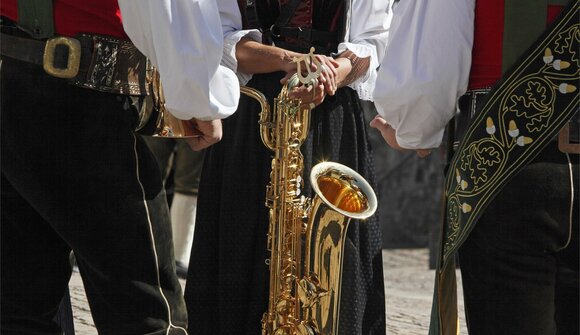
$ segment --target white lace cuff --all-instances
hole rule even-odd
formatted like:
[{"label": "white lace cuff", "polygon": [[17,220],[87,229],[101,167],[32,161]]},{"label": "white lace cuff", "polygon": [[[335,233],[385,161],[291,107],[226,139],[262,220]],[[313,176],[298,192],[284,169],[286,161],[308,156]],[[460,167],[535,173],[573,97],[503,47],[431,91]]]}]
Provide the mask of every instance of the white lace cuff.
[{"label": "white lace cuff", "polygon": [[360,77],[347,86],[355,90],[358,94],[360,99],[369,101],[373,101],[373,93],[377,78],[377,70],[378,66],[377,55],[375,46],[368,44],[358,44],[345,42],[339,44],[337,54],[339,54],[347,50],[347,49],[354,53],[359,58],[365,58],[370,57],[370,64],[366,74]]}]

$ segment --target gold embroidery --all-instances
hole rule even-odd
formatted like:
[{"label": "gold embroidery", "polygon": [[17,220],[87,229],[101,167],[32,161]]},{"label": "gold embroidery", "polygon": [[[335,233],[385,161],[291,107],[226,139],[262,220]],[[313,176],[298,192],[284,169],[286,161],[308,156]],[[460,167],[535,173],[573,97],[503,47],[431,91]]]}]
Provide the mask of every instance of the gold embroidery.
[{"label": "gold embroidery", "polygon": [[[536,51],[534,55],[524,60],[511,76],[517,75],[531,62],[539,62],[532,73],[528,73],[515,80],[506,80],[503,87],[499,87],[498,93],[490,96],[483,110],[493,107],[494,113],[482,113],[473,120],[475,125],[470,127],[465,137],[478,139],[460,145],[449,171],[455,171],[453,177],[447,178],[446,187],[447,206],[446,211],[447,219],[444,233],[443,254],[443,264],[454,253],[459,244],[467,235],[488,202],[492,198],[515,171],[524,164],[523,159],[537,153],[544,143],[551,139],[547,136],[540,137],[541,133],[557,132],[566,120],[562,120],[564,113],[555,113],[556,102],[564,96],[576,91],[580,73],[578,43],[580,39],[580,24],[574,24],[569,28],[548,38]],[[578,94],[574,95],[566,105],[566,111],[578,105]]]}]

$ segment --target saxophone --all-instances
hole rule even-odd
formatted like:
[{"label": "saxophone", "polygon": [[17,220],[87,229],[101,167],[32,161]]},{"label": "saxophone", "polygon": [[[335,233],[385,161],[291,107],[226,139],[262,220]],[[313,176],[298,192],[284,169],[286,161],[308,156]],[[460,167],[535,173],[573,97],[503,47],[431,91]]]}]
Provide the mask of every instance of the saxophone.
[{"label": "saxophone", "polygon": [[[262,141],[273,153],[270,181],[266,194],[266,205],[269,210],[268,248],[270,252],[270,258],[266,263],[270,266],[269,305],[262,318],[262,335],[337,335],[340,305],[341,279],[345,237],[350,219],[366,219],[375,212],[377,204],[375,193],[366,180],[353,170],[341,164],[330,162],[323,162],[314,166],[310,175],[310,182],[316,195],[312,200],[301,195],[303,167],[303,156],[299,149],[308,134],[310,108],[300,108],[301,100],[288,98],[289,91],[300,83],[308,84],[316,80],[319,73],[309,71],[307,76],[303,77],[300,70],[291,78],[274,101],[274,113],[270,112],[269,104],[263,94],[252,88],[242,87],[241,92],[257,100],[261,105],[260,128]],[[294,62],[316,62],[312,51]]]}]

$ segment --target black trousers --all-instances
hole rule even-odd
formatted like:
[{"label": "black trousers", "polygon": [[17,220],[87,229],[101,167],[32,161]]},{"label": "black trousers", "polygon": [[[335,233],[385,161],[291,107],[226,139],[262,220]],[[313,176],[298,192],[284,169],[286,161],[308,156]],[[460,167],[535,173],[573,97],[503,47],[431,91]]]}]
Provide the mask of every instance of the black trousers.
[{"label": "black trousers", "polygon": [[59,305],[58,311],[53,320],[61,327],[63,335],[75,335],[74,323],[74,319],[73,315],[71,298],[69,290],[65,289],[64,295]]},{"label": "black trousers", "polygon": [[579,335],[579,246],[578,242],[579,228],[579,176],[578,155],[570,155],[570,165],[567,157],[557,149],[556,143],[552,142],[537,158],[510,181],[485,211],[459,252],[468,328],[470,335],[553,335]]},{"label": "black trousers", "polygon": [[157,164],[142,140],[132,130],[137,117],[126,97],[69,86],[66,81],[46,75],[41,67],[4,58],[1,70],[1,226],[1,334],[57,334],[61,331],[52,321],[70,278],[69,251],[74,250],[97,329],[102,334],[186,334],[187,319],[181,288],[175,273],[168,210]]}]

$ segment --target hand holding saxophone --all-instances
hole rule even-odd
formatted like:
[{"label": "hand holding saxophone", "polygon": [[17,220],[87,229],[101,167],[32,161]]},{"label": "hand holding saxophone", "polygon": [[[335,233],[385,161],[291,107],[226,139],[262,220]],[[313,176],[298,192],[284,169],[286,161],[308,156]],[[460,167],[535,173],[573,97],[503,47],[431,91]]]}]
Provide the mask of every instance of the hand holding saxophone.
[{"label": "hand holding saxophone", "polygon": [[[294,86],[290,91],[290,98],[300,98],[303,106],[311,109],[322,103],[326,94],[334,95],[346,71],[339,71],[340,62],[331,57],[320,54],[315,54],[312,48],[309,53],[305,54],[283,49],[272,45],[266,45],[248,38],[242,38],[236,45],[236,58],[239,72],[251,74],[268,73],[282,71],[287,73],[280,81],[284,86],[294,74],[300,74],[302,85]],[[317,82],[311,80],[317,78]]]},{"label": "hand holding saxophone", "polygon": [[309,54],[305,54],[300,57],[295,57],[292,62],[294,66],[288,71],[285,77],[280,80],[281,84],[286,84],[295,73],[299,73],[300,81],[302,84],[291,89],[288,97],[300,99],[303,107],[307,106],[311,109],[323,102],[326,95],[334,95],[338,87],[338,71],[339,63],[331,57],[317,54],[313,54],[313,49]]}]

